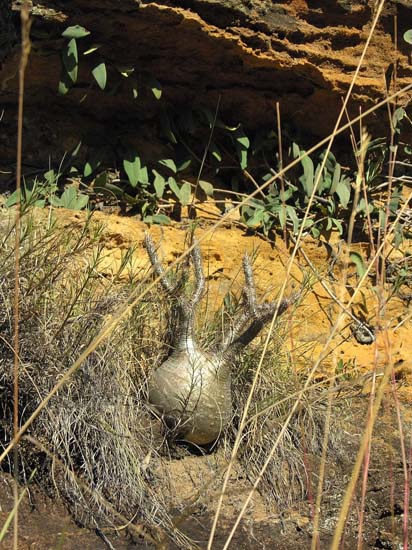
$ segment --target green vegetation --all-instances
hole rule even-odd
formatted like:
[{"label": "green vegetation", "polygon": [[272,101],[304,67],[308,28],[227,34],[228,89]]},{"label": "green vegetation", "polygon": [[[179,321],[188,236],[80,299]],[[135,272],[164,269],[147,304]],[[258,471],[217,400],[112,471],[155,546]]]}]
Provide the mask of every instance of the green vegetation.
[{"label": "green vegetation", "polygon": [[[389,203],[384,202],[389,183],[385,175],[391,163],[399,162],[410,166],[412,148],[401,139],[405,129],[411,130],[411,119],[406,108],[398,107],[392,114],[392,139],[363,137],[358,143],[353,143],[355,166],[343,166],[331,151],[323,164],[325,152],[307,157],[304,149],[286,133],[280,137],[272,130],[262,130],[252,135],[239,123],[229,124],[220,118],[219,114],[202,107],[172,110],[163,97],[161,84],[151,75],[141,74],[133,67],[117,67],[101,57],[99,44],[94,42],[92,33],[83,27],[72,26],[63,31],[62,68],[59,92],[65,94],[77,85],[80,71],[90,66],[90,86],[102,93],[115,94],[126,89],[135,100],[149,92],[160,105],[158,125],[168,156],[156,159],[146,158],[123,137],[112,136],[109,144],[93,148],[79,136],[79,143],[62,161],[60,166],[46,171],[42,177],[26,181],[23,199],[31,203],[34,190],[38,206],[49,205],[73,209],[92,208],[96,202],[117,203],[139,215],[148,224],[169,224],[173,215],[173,203],[184,207],[191,204],[195,195],[214,197],[216,190],[230,195],[234,205],[244,200],[240,209],[241,219],[245,226],[272,236],[283,230],[297,236],[310,200],[312,209],[305,219],[304,231],[316,238],[334,231],[345,238],[353,216],[351,229],[365,235],[393,220],[399,207],[404,179],[392,171]],[[245,202],[249,192],[253,187],[252,179],[256,185],[272,180],[272,184]],[[288,161],[298,161],[299,165],[280,178],[273,179]],[[395,231],[395,242],[400,245],[405,228],[401,220]],[[17,195],[10,195],[6,204],[10,207],[16,203]],[[214,183],[218,178],[222,183],[219,190]],[[312,196],[315,182],[319,179],[316,191]],[[403,37],[408,43],[409,31]],[[282,137],[283,150],[278,149]]]}]

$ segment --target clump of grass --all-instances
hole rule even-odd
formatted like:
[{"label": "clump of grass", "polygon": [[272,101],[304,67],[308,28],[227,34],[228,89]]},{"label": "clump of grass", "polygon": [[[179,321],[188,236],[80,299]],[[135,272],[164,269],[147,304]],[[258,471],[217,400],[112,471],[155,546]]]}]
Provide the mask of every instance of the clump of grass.
[{"label": "clump of grass", "polygon": [[[118,513],[143,528],[139,530],[151,540],[172,532],[172,520],[168,513],[168,482],[156,450],[159,446],[158,424],[150,416],[145,399],[146,372],[164,350],[162,342],[162,323],[152,321],[159,318],[157,301],[149,299],[139,302],[131,314],[87,358],[76,372],[51,400],[30,427],[27,438],[20,443],[20,475],[27,478],[34,466],[38,467],[37,480],[45,489],[61,494],[77,521],[100,531],[119,526]],[[119,278],[126,273],[128,255],[112,276],[103,277],[98,268],[103,257],[102,230],[89,218],[76,228],[61,227],[43,214],[37,219],[27,210],[21,220],[20,317],[20,336],[19,417],[22,424],[97,334],[109,316],[122,304],[136,282],[131,278]],[[0,211],[0,439],[0,445],[6,447],[12,438],[13,396],[12,306],[14,287],[14,219],[10,211]],[[173,537],[182,547],[188,543],[185,537],[173,529]]]},{"label": "clump of grass", "polygon": [[[328,399],[328,391],[323,387],[318,387],[313,384],[301,396],[299,404],[285,430],[284,425],[294,403],[303,387],[306,373],[296,371],[291,364],[291,358],[284,345],[287,338],[287,323],[282,319],[275,327],[274,335],[266,353],[240,444],[238,457],[249,479],[254,483],[275,444],[276,450],[270,463],[264,472],[259,491],[271,505],[278,504],[283,508],[300,499],[310,497],[312,477],[321,456]],[[241,416],[259,360],[261,345],[255,349],[251,349],[242,357],[240,366],[234,379],[234,401],[237,405],[236,416]],[[337,435],[338,431],[331,429],[328,443],[330,459],[339,461],[340,455]],[[339,415],[333,414],[333,422],[337,423]]]}]

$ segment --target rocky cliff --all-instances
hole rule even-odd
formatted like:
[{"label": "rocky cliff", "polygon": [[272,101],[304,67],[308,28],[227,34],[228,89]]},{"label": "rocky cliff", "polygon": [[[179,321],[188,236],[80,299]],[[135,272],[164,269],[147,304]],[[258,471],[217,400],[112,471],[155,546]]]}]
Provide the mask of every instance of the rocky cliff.
[{"label": "rocky cliff", "polygon": [[[280,104],[282,124],[309,140],[325,136],[332,128],[365,43],[377,3],[373,0],[346,0],[324,1],[298,0],[271,2],[259,0],[168,0],[160,2],[125,0],[120,3],[112,0],[73,0],[69,1],[32,2],[32,51],[27,74],[25,127],[26,133],[26,163],[37,166],[64,153],[81,135],[93,140],[127,131],[155,143],[160,112],[166,104],[175,108],[200,105],[215,109],[218,101],[220,114],[231,123],[243,122],[248,128],[274,127],[276,122],[276,102]],[[412,76],[411,47],[401,37],[412,24],[411,1],[404,1],[387,2],[368,51],[349,105],[349,114],[354,115],[385,97],[387,91],[409,84]],[[98,55],[108,69],[106,90],[102,91],[90,75],[96,57],[80,55],[78,81],[66,96],[58,96],[57,90],[61,68],[61,53],[65,42],[61,34],[67,26],[80,25],[91,31],[88,39],[92,47],[99,45]],[[18,51],[17,45],[2,65],[0,77],[3,112],[0,134],[0,145],[3,168],[14,161],[14,146]],[[118,74],[122,71],[135,71],[141,82],[153,77],[162,84],[162,102],[157,101],[152,94],[140,94],[136,100],[129,87],[118,86]],[[383,108],[368,119],[367,123],[372,132],[381,133],[388,129],[387,111]],[[17,1],[13,9],[15,25],[19,24]],[[409,101],[406,94],[400,101]]]}]

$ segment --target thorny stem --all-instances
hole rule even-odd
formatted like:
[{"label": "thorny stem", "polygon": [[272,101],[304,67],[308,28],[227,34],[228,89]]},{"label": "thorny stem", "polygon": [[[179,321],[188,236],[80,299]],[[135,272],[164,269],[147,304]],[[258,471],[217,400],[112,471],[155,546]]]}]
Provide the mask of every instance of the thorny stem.
[{"label": "thorny stem", "polygon": [[[276,310],[279,317],[287,308],[299,298],[300,293],[296,293],[287,299],[282,300],[279,304],[275,302],[258,305],[252,267],[249,255],[245,253],[243,260],[243,267],[245,282],[245,286],[243,290],[244,304],[244,311],[235,322],[227,337],[221,345],[218,352],[227,362],[231,359],[257,336],[267,322],[271,320]],[[152,265],[155,272],[160,278],[162,285],[168,294],[177,300],[176,306],[179,316],[177,333],[174,343],[174,349],[186,350],[192,348],[194,328],[194,317],[196,308],[205,293],[205,279],[202,264],[202,258],[200,248],[196,242],[191,253],[191,257],[195,274],[196,286],[191,298],[177,295],[178,284],[173,286],[168,278],[162,265],[158,258],[153,241],[147,232],[145,238],[145,245]]]},{"label": "thorny stem", "polygon": [[167,294],[176,300],[176,308],[178,315],[178,327],[174,338],[173,345],[174,349],[184,350],[191,349],[193,344],[194,330],[194,319],[195,311],[203,296],[205,291],[205,278],[202,265],[202,258],[200,248],[196,241],[190,254],[194,271],[196,284],[195,289],[191,298],[187,298],[182,293],[178,296],[178,290],[181,285],[181,281],[178,281],[174,286],[170,281],[157,255],[153,241],[150,235],[146,232],[145,237],[145,244],[149,258],[156,275],[160,277],[160,281]]},{"label": "thorny stem", "polygon": [[245,286],[243,290],[244,310],[235,321],[233,326],[221,346],[221,353],[228,359],[233,357],[253,340],[259,333],[262,329],[264,325],[270,321],[277,311],[276,317],[280,316],[292,304],[297,301],[301,294],[300,292],[292,294],[289,298],[283,299],[280,303],[276,302],[265,303],[259,305],[257,301],[255,284],[252,267],[249,255],[245,253],[242,265],[244,274]]}]

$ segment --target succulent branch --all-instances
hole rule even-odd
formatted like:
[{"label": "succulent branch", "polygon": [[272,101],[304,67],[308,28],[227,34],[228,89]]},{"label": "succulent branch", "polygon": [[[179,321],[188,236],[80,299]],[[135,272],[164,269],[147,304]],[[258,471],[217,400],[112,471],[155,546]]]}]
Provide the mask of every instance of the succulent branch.
[{"label": "succulent branch", "polygon": [[177,326],[173,344],[176,349],[184,349],[192,346],[193,335],[194,331],[194,319],[195,311],[203,296],[205,291],[205,280],[202,263],[202,258],[200,248],[197,241],[189,256],[192,262],[195,278],[195,287],[191,297],[186,296],[181,290],[182,284],[182,280],[178,280],[175,284],[171,283],[170,279],[167,275],[164,268],[157,255],[156,248],[150,235],[146,232],[145,237],[145,244],[151,264],[156,275],[160,277],[161,283],[167,294],[176,300]]},{"label": "succulent branch", "polygon": [[279,316],[291,305],[297,301],[300,296],[300,292],[295,293],[278,303],[277,301],[262,304],[258,304],[256,296],[256,290],[250,258],[246,252],[242,263],[245,281],[245,286],[243,290],[243,311],[235,321],[225,340],[222,342],[221,351],[225,356],[230,357],[236,355],[256,337],[263,328],[265,324],[272,320],[274,315]]},{"label": "succulent branch", "polygon": [[192,308],[196,308],[199,303],[204,295],[205,291],[205,279],[203,269],[201,250],[196,240],[195,244],[190,254],[194,270],[196,285],[195,290],[191,299],[190,304]]},{"label": "succulent branch", "polygon": [[146,231],[144,239],[145,246],[153,269],[156,275],[160,277],[160,281],[165,291],[170,295],[174,295],[177,289],[178,284],[174,285],[173,286],[169,278],[166,274],[162,264],[159,259],[156,250],[154,243],[150,235]]}]

